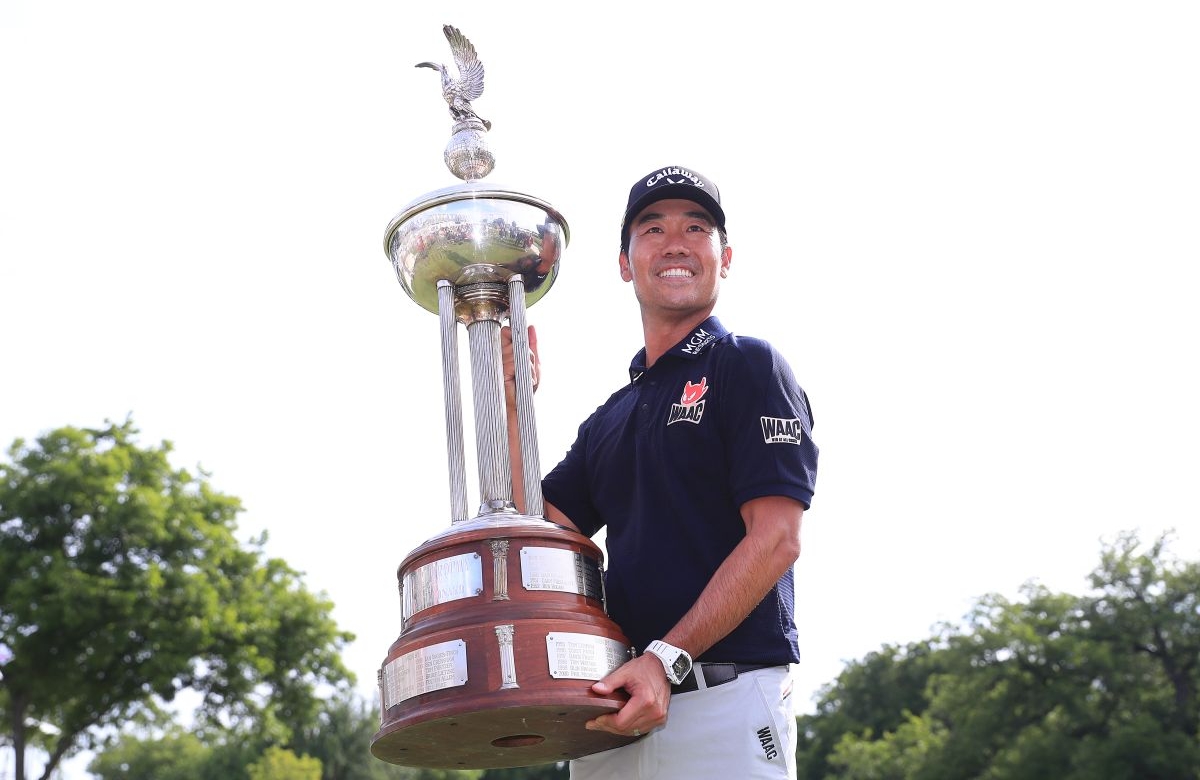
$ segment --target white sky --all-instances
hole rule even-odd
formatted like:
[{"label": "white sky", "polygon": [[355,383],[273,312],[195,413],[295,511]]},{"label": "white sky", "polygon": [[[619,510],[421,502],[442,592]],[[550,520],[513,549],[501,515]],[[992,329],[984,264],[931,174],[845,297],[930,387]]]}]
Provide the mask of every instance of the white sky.
[{"label": "white sky", "polygon": [[539,331],[545,376],[536,404],[544,468],[558,461],[582,419],[620,383],[641,336],[632,291],[616,275],[618,221],[630,182],[656,165],[692,165],[721,186],[735,258],[717,312],[734,331],[769,338],[786,354],[813,403],[823,462],[798,568],[799,709],[849,661],[887,644],[926,638],[937,620],[957,620],[978,596],[1037,579],[1053,589],[1082,593],[1101,544],[1122,529],[1179,530],[1178,553],[1194,559],[1200,544],[1195,505],[1199,382],[1195,372],[1200,195],[1200,9],[1193,2],[865,2],[780,4],[568,3],[71,2],[10,0],[0,5],[0,445],[62,425],[93,426],[132,414],[146,444],[174,441],[176,466],[207,469],[216,488],[244,499],[243,530],[270,532],[269,548],[335,600],[338,624],[359,636],[346,655],[366,696],[400,622],[394,570],[405,554],[449,524],[436,318],[406,298],[381,247],[388,220],[422,193],[455,183],[440,159],[451,125],[435,74],[414,63],[452,60],[440,26],[451,22],[473,41],[487,69],[487,91],[473,106],[493,123],[494,182],[549,200],[567,217],[572,237],[555,287],[528,315]]}]

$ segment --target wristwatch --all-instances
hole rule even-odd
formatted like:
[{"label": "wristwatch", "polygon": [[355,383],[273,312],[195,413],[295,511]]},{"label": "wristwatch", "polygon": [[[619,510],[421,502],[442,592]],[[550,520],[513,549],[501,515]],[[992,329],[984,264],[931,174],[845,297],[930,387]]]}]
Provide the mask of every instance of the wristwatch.
[{"label": "wristwatch", "polygon": [[645,651],[658,657],[665,669],[667,678],[672,684],[679,685],[692,669],[692,659],[688,653],[661,640],[653,640]]}]

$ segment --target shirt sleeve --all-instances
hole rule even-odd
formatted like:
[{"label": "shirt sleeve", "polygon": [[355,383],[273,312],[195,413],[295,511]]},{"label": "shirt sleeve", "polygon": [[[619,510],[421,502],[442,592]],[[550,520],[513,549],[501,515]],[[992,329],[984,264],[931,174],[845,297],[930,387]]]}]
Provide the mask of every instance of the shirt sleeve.
[{"label": "shirt sleeve", "polygon": [[576,439],[562,460],[542,479],[542,489],[544,498],[562,512],[581,533],[590,538],[604,526],[591,498],[591,490],[587,466],[587,444],[589,431],[596,417],[595,413],[580,425]]},{"label": "shirt sleeve", "polygon": [[784,357],[768,343],[758,339],[737,338],[722,364],[727,374],[723,385],[733,389],[733,398],[724,404],[723,428],[729,467],[731,493],[737,507],[755,498],[773,495],[788,496],[809,507],[814,496],[819,451],[812,437],[813,418],[809,401]]}]

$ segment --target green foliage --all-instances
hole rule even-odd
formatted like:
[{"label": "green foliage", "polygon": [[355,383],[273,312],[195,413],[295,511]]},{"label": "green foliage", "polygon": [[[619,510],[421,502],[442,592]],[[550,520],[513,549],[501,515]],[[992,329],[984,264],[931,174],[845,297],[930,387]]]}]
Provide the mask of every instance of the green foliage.
[{"label": "green foliage", "polygon": [[248,767],[248,780],[321,780],[321,761],[307,756],[298,756],[290,751],[275,746],[268,748],[260,759]]},{"label": "green foliage", "polygon": [[369,754],[370,739],[378,728],[379,716],[363,701],[349,692],[344,692],[326,703],[314,723],[296,732],[290,745],[293,750],[317,757],[322,761],[322,780],[384,780],[382,770],[385,765]]},{"label": "green foliage", "polygon": [[193,734],[175,730],[160,738],[151,740],[129,738],[97,755],[89,764],[88,771],[95,775],[101,780],[195,780],[203,776],[203,768],[210,759],[212,751]]},{"label": "green foliage", "polygon": [[314,724],[297,732],[290,745],[293,750],[306,753],[320,759],[323,767],[322,780],[417,780],[426,776],[420,774],[423,770],[395,766],[379,760],[370,753],[371,740],[380,724],[379,712],[351,692],[344,692],[326,703]]},{"label": "green foliage", "polygon": [[[319,780],[482,780],[485,770],[440,770],[396,766],[376,759],[369,751],[371,738],[378,729],[379,714],[351,690],[340,690],[330,699],[324,701],[314,722],[295,729],[289,742],[272,744],[261,730],[206,735],[205,750],[197,753],[177,771],[174,753],[181,742],[201,743],[193,734],[182,738],[176,730],[158,739],[137,738],[127,735],[101,752],[88,768],[102,780],[149,780],[160,777],[172,780],[177,777],[189,780],[252,780],[251,766],[265,767],[264,758],[273,749],[295,756],[308,756],[320,764]],[[127,772],[127,768],[137,768],[137,774]],[[531,774],[530,779],[550,776]]]},{"label": "green foliage", "polygon": [[938,725],[925,718],[910,715],[895,730],[885,733],[881,739],[870,739],[871,731],[862,732],[863,739],[847,733],[840,739],[829,759],[829,765],[838,770],[837,776],[846,780],[904,780],[911,777],[925,764],[928,754],[940,746],[945,733]]},{"label": "green foliage", "polygon": [[1200,565],[1167,558],[1165,536],[1141,553],[1136,538],[1129,533],[1107,548],[1090,580],[1096,592],[1084,598],[1054,592],[1029,584],[1016,604],[996,595],[980,598],[963,628],[943,627],[938,638],[902,650],[888,648],[848,667],[824,693],[817,714],[800,720],[799,777],[862,780],[1195,780],[1200,777],[1200,702]]},{"label": "green foliage", "polygon": [[370,752],[371,739],[379,728],[380,713],[352,692],[345,692],[326,703],[314,724],[297,732],[289,746],[297,752],[303,752],[320,759],[323,767],[321,780],[480,780],[483,770],[447,770],[404,767],[393,765],[375,758]]},{"label": "green foliage", "polygon": [[251,767],[259,763],[273,747],[260,736],[229,734],[217,742],[202,740],[195,733],[185,732],[174,724],[165,735],[151,737],[127,734],[102,749],[88,766],[88,771],[103,780],[250,780]]},{"label": "green foliage", "polygon": [[904,648],[888,647],[867,655],[862,661],[851,662],[833,684],[826,686],[822,691],[816,715],[798,717],[797,767],[799,777],[824,778],[830,755],[846,734],[888,734],[905,725],[910,714],[923,712],[928,706],[926,687],[928,678],[944,670],[945,660],[935,639],[911,644]]},{"label": "green foliage", "polygon": [[259,728],[285,739],[292,728],[316,718],[316,687],[350,680],[339,651],[353,637],[335,627],[328,598],[305,591],[298,574],[279,560],[263,558],[263,537],[243,547],[235,537],[240,501],[215,491],[205,478],[169,466],[170,445],[140,448],[131,422],[95,430],[61,427],[29,445],[18,439],[9,450],[10,463],[0,464],[0,599],[0,642],[13,650],[0,681],[0,704],[17,756],[17,777],[21,779],[30,718],[51,723],[61,732],[45,745],[49,753],[46,777],[70,751],[98,745],[95,737],[103,728],[162,721],[161,706],[186,687],[201,693],[200,723],[216,730]]}]

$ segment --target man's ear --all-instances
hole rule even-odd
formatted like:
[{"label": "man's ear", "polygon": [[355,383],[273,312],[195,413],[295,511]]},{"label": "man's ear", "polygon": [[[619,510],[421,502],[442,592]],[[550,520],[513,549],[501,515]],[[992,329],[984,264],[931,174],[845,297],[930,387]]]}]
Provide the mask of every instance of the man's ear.
[{"label": "man's ear", "polygon": [[630,267],[628,256],[625,252],[621,252],[619,256],[619,262],[620,274],[623,281],[627,282],[631,282],[633,278],[632,271]]},{"label": "man's ear", "polygon": [[732,247],[728,246],[723,248],[720,266],[720,276],[723,278],[727,276],[731,265],[732,255]]}]

